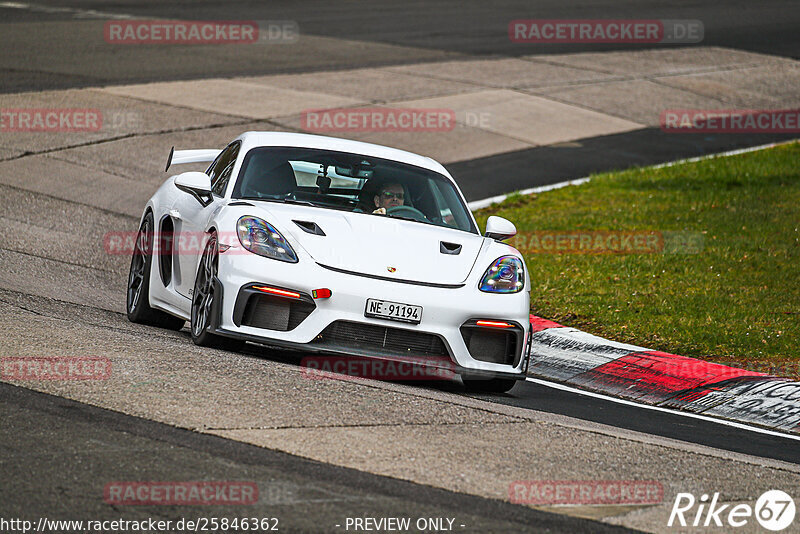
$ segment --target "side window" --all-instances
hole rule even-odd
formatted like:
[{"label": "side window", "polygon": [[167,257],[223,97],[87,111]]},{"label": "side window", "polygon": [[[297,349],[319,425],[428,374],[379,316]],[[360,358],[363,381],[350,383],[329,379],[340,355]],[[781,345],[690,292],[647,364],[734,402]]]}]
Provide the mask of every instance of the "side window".
[{"label": "side window", "polygon": [[[217,158],[211,165],[206,172],[210,176],[212,185],[212,192],[221,196],[220,189],[224,194],[225,186],[218,183],[222,180],[226,170],[229,178],[237,158],[240,146],[238,141],[231,144],[223,150]],[[227,177],[224,182],[227,184]]]},{"label": "side window", "polygon": [[[459,227],[455,220],[454,215],[449,207],[443,191],[439,188],[442,183],[435,180],[429,179],[429,186],[433,194],[432,195],[436,205],[436,213],[435,218],[447,225],[453,227]],[[452,198],[452,192],[445,188],[445,189],[450,195]]]},{"label": "side window", "polygon": [[230,162],[226,168],[220,173],[215,182],[212,182],[212,193],[218,196],[224,196],[233,168],[234,168],[236,159],[235,160],[235,156]]}]

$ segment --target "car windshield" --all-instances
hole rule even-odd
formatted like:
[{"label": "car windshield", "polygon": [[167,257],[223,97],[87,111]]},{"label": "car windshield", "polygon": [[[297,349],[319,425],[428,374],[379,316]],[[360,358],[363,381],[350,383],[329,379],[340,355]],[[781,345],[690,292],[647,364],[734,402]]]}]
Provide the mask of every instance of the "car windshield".
[{"label": "car windshield", "polygon": [[442,175],[430,170],[390,160],[342,152],[296,147],[261,147],[250,150],[245,157],[233,193],[233,198],[304,204],[317,207],[399,218],[476,233],[477,229],[454,185]]}]

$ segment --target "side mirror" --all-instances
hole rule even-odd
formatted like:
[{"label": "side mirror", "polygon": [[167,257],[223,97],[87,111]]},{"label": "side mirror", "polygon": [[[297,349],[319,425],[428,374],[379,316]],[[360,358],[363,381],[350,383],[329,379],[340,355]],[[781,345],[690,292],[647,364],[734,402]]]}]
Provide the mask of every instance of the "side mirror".
[{"label": "side mirror", "polygon": [[489,238],[501,241],[514,236],[517,232],[515,225],[506,219],[496,216],[491,216],[487,219],[485,236]]},{"label": "side mirror", "polygon": [[180,189],[200,195],[207,195],[211,193],[211,180],[209,176],[202,172],[192,171],[194,172],[186,172],[181,174],[176,177],[174,183]]},{"label": "side mirror", "polygon": [[211,194],[211,180],[209,176],[202,172],[193,171],[183,173],[177,176],[174,181],[175,186],[179,189],[192,195],[203,207],[207,206],[212,202],[213,198]]}]

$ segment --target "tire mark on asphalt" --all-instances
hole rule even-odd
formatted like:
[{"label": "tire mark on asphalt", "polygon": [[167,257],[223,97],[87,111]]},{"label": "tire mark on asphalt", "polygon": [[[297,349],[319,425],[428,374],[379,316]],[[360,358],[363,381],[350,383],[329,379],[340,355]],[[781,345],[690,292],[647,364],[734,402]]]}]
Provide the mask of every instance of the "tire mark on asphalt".
[{"label": "tire mark on asphalt", "polygon": [[[357,424],[306,425],[259,426],[245,427],[204,427],[203,431],[207,432],[226,431],[259,430],[279,430],[302,429],[330,429],[371,428],[375,427],[386,428],[448,426],[462,426],[472,424],[461,422],[401,422],[403,423]],[[495,422],[491,424],[502,425],[511,425],[524,424],[535,422],[534,417],[524,417],[518,416],[516,421]]]},{"label": "tire mark on asphalt", "polygon": [[102,272],[110,274],[119,274],[119,271],[110,270],[99,267],[77,263],[46,256],[35,254],[17,249],[0,246],[0,251],[4,251],[19,254],[33,258],[45,260],[81,268],[89,269],[96,272]]},{"label": "tire mark on asphalt", "polygon": [[[27,189],[12,184],[2,183],[0,185],[0,189],[5,188],[9,188],[23,193],[42,196],[41,197],[82,207],[100,211],[101,213],[117,217],[121,217],[138,222],[139,218],[122,212],[118,212],[110,209],[101,207],[94,205],[81,202],[52,195],[38,191]],[[4,161],[11,161],[9,160],[0,160],[0,164]],[[28,154],[31,155],[40,155],[38,154]],[[15,160],[20,158],[11,158]]]},{"label": "tire mark on asphalt", "polygon": [[[0,287],[0,303],[45,318],[70,323],[76,323],[107,329],[115,332],[129,334],[140,334],[145,333],[150,337],[157,337],[165,340],[178,341],[184,339],[177,332],[173,333],[153,327],[128,322],[124,313],[93,306],[78,304]],[[113,326],[106,322],[99,322],[86,319],[85,309],[111,316],[110,320],[117,321],[127,326]],[[39,301],[38,303],[24,304],[8,299],[13,296],[31,301]],[[62,307],[63,313],[52,313],[54,303]]]},{"label": "tire mark on asphalt", "polygon": [[[180,133],[227,127],[244,125],[255,122],[266,122],[278,126],[274,121],[248,118],[248,120],[240,121],[229,123],[217,123],[209,125],[195,126],[180,128],[168,128],[144,132],[137,132],[125,134],[63,146],[39,150],[29,150],[19,154],[5,158],[0,158],[0,163],[10,161],[21,159],[31,156],[46,155],[70,149],[101,145],[106,143],[133,138],[153,136],[174,133]],[[174,106],[167,104],[163,104],[170,107],[198,111],[192,108],[185,108],[181,106]],[[145,101],[151,104],[155,103],[151,101]],[[286,129],[286,125],[280,127]],[[73,160],[69,163],[76,163]],[[231,115],[226,116],[236,117]]]}]

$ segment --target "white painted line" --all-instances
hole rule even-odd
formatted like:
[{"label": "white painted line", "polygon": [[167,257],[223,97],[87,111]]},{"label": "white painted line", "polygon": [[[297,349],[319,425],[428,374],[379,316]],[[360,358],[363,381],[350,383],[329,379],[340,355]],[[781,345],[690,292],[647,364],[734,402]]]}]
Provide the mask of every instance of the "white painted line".
[{"label": "white painted line", "polygon": [[791,140],[750,147],[712,154],[684,159],[674,161],[660,164],[648,167],[648,168],[655,169],[669,167],[679,164],[695,162],[704,160],[737,155],[752,152],[763,150],[800,141],[800,138]]},{"label": "white painted line", "polygon": [[557,183],[540,186],[514,192],[471,202],[468,203],[468,208],[473,211],[488,206],[492,204],[501,202],[513,194],[527,195],[549,191],[572,185],[579,185],[587,182],[591,179],[586,177],[584,178],[576,179]]},{"label": "white painted line", "polygon": [[[468,208],[472,211],[486,207],[492,204],[502,202],[511,195],[515,194],[528,195],[558,189],[572,185],[579,185],[590,181],[589,176],[584,178],[576,179],[527,189],[474,201],[468,203]],[[683,159],[678,160],[646,167],[643,169],[656,169],[668,167],[684,163],[688,163],[717,158],[731,156],[763,150],[800,141],[800,138],[786,141],[773,143],[701,156]]]},{"label": "white painted line", "polygon": [[602,394],[571,387],[563,384],[529,377],[525,380],[547,387],[613,402],[634,407],[676,415],[705,421],[772,436],[780,437],[797,441],[800,441],[800,436],[790,434],[761,428],[745,424],[698,414],[639,403]]}]

